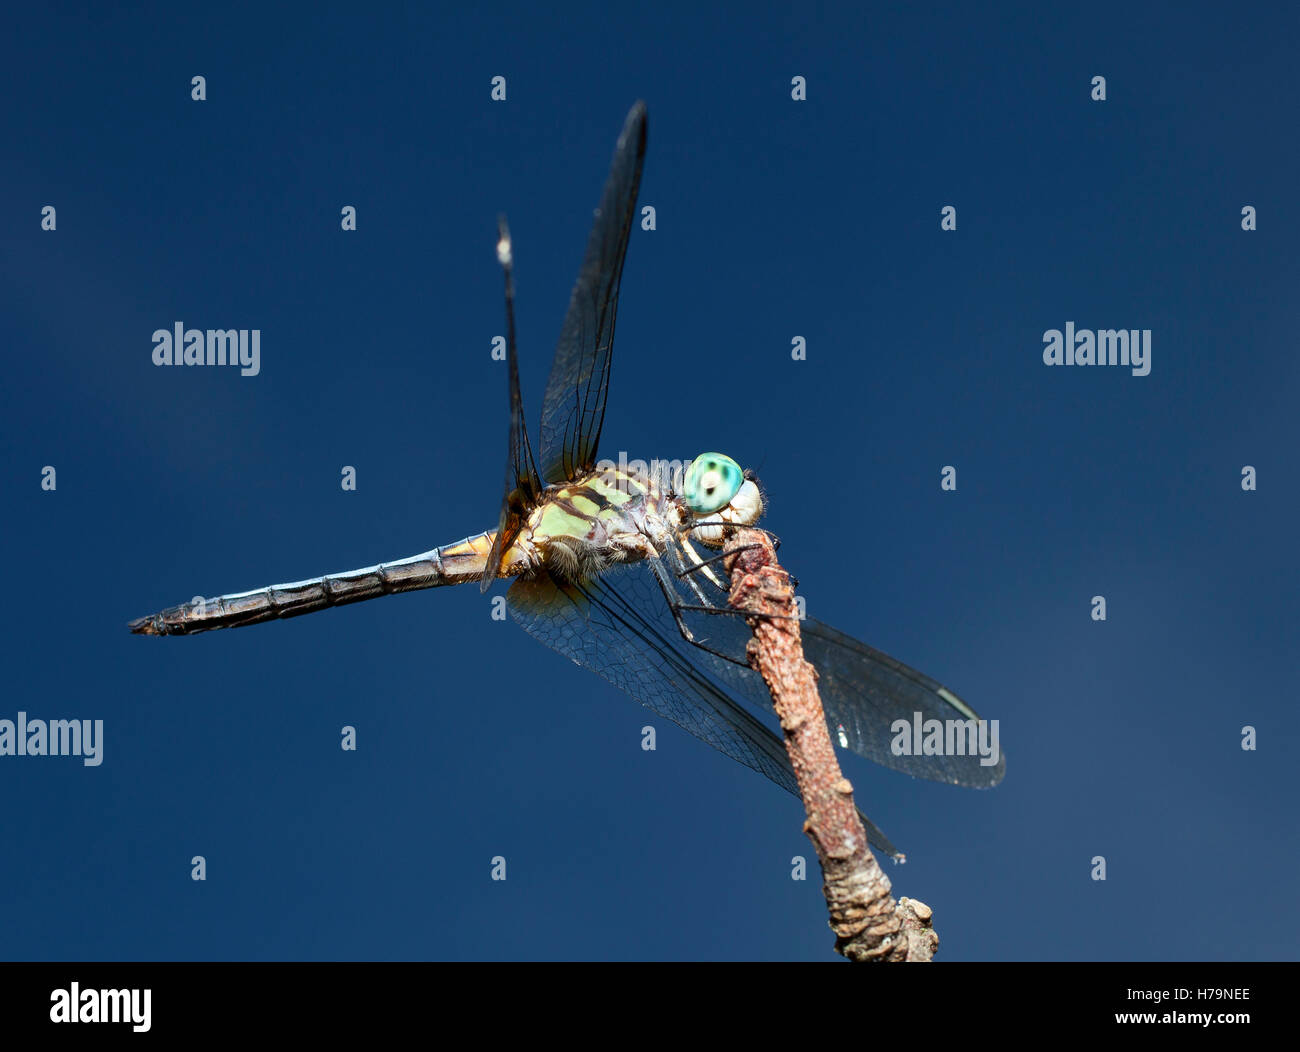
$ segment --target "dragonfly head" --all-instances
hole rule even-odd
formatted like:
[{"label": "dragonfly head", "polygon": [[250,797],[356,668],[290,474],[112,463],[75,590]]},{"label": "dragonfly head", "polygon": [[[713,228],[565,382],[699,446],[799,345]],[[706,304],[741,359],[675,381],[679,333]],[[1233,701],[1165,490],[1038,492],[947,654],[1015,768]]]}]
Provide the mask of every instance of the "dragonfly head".
[{"label": "dragonfly head", "polygon": [[693,537],[710,546],[719,546],[723,543],[726,525],[751,525],[759,519],[763,511],[763,500],[756,480],[731,458],[719,453],[703,453],[695,459],[684,474],[680,497],[685,508],[694,521]]}]

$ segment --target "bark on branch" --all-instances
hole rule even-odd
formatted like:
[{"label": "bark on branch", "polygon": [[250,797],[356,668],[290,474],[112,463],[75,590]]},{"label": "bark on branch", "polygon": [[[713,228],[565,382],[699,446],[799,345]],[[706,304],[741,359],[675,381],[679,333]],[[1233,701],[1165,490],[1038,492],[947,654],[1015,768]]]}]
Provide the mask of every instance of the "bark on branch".
[{"label": "bark on branch", "polygon": [[816,687],[817,671],[804,659],[797,608],[789,575],[778,564],[770,538],[760,530],[732,530],[724,549],[731,580],[730,606],[751,615],[747,620],[754,634],[747,647],[751,665],[763,676],[778,714],[807,815],[804,830],[815,846],[823,873],[823,887],[838,952],[853,961],[930,961],[939,939],[930,926],[931,910],[925,904],[904,898],[896,902],[891,895],[891,885],[872,854],[853,799],[851,784],[841,775]]}]

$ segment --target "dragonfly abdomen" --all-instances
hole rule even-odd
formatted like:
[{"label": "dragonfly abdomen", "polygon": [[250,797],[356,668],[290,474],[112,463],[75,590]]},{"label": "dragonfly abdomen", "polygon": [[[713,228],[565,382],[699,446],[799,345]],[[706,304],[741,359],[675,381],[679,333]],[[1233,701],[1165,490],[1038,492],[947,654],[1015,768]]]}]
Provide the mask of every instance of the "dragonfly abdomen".
[{"label": "dragonfly abdomen", "polygon": [[256,624],[271,620],[294,617],[324,609],[396,593],[475,581],[481,577],[495,535],[492,531],[394,562],[212,598],[197,597],[192,601],[128,623],[135,634],[180,635]]}]

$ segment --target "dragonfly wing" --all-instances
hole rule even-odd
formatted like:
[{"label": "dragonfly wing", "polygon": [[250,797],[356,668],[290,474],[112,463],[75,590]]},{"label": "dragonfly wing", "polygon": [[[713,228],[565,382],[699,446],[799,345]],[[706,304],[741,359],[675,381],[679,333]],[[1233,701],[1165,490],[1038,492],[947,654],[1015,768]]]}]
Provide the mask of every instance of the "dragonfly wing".
[{"label": "dragonfly wing", "polygon": [[[895,722],[902,719],[912,729],[929,721],[980,720],[974,710],[948,688],[907,665],[811,617],[800,622],[805,658],[817,668],[819,692],[833,741],[883,766],[929,780],[971,787],[991,787],[1002,780],[1006,762],[999,749],[992,757],[997,761],[988,765],[967,737],[962,739],[963,753],[947,750],[935,755],[894,752]],[[772,700],[760,677],[742,663],[746,662],[745,647],[751,633],[743,619],[733,614],[684,610],[683,619],[698,638],[743,664],[736,664],[705,653],[701,658],[728,687],[745,699],[770,709]],[[677,591],[684,606],[705,606],[717,611],[727,609],[729,579],[718,562],[677,578]],[[689,543],[672,548],[666,561],[679,575],[696,561]],[[991,735],[992,726],[981,720],[979,730]]]},{"label": "dragonfly wing", "polygon": [[[696,661],[696,649],[682,640],[668,614],[661,594],[646,566],[617,571],[598,581],[578,586],[557,583],[551,576],[516,581],[507,593],[511,615],[534,637],[580,665],[595,672],[651,710],[798,796],[797,782],[782,740],[767,726],[729,696]],[[870,842],[891,857],[903,858],[882,831],[862,815]]]},{"label": "dragonfly wing", "polygon": [[606,406],[619,286],[639,189],[646,143],[647,117],[645,103],[637,102],[629,112],[618,143],[556,349],[544,399],[539,434],[542,477],[548,484],[574,480],[593,469]]},{"label": "dragonfly wing", "polygon": [[536,502],[542,488],[532,456],[522,404],[517,357],[517,346],[514,313],[513,248],[506,221],[503,216],[499,221],[498,258],[504,271],[507,336],[509,422],[508,453],[502,507],[497,532],[481,578],[481,591],[486,592],[496,578],[503,558],[518,535],[529,508]]},{"label": "dragonfly wing", "polygon": [[[833,739],[842,734],[850,749],[885,766],[931,780],[971,787],[992,787],[1001,781],[1005,773],[1005,758],[998,747],[987,759],[964,738],[959,753],[945,748],[937,755],[896,754],[893,747],[897,735],[893,727],[896,720],[905,720],[910,729],[936,719],[945,727],[948,721],[979,721],[979,731],[988,736],[992,730],[962,699],[936,681],[888,655],[818,621],[807,619],[801,623],[806,658],[818,669],[820,692]],[[997,746],[996,734],[987,741]]]}]

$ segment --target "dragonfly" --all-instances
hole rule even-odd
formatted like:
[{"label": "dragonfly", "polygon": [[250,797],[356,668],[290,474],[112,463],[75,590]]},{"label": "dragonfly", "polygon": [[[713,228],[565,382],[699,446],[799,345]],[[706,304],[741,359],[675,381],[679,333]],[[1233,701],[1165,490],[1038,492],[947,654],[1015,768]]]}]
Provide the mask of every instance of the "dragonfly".
[{"label": "dragonfly", "polygon": [[[764,512],[764,492],[755,473],[723,453],[706,452],[688,463],[596,460],[608,396],[620,284],[636,208],[647,142],[647,107],[638,101],[625,118],[559,338],[543,399],[536,457],[525,425],[516,352],[513,247],[504,216],[498,222],[497,257],[504,273],[509,424],[506,478],[497,528],[413,556],[344,572],[183,603],[128,623],[136,634],[170,636],[253,625],[412,590],[478,582],[485,593],[497,579],[511,578],[506,607],[526,632],[710,745],[798,796],[794,772],[782,741],[755,712],[772,713],[770,693],[745,656],[750,627],[728,604],[729,576],[718,554],[731,527],[754,526]],[[939,682],[813,618],[800,622],[806,658],[818,669],[820,693],[833,742],[882,765],[921,778],[970,787],[995,786],[1005,773],[1005,758],[958,751],[898,750],[892,743],[896,721],[980,722],[973,709]],[[860,812],[870,843],[897,861],[904,857],[873,822]]]}]

